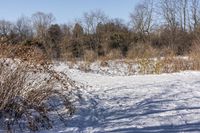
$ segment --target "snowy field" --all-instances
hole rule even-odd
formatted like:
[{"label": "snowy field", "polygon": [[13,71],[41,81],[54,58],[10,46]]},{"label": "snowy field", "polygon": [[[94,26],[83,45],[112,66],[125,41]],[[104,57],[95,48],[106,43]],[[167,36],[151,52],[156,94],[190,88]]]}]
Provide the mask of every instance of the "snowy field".
[{"label": "snowy field", "polygon": [[74,80],[85,85],[86,87],[81,88],[82,98],[76,105],[77,109],[75,114],[68,123],[68,128],[61,125],[57,125],[57,128],[45,132],[56,132],[63,133],[67,132],[82,133],[105,133],[103,132],[130,133],[134,132],[141,133],[150,133],[154,132],[158,133],[163,132],[200,132],[200,72],[195,72],[189,71],[172,74],[150,75],[120,76],[104,75],[96,73],[88,73],[75,69],[70,69],[63,63],[62,63],[55,66],[56,71],[63,72],[69,75]]}]

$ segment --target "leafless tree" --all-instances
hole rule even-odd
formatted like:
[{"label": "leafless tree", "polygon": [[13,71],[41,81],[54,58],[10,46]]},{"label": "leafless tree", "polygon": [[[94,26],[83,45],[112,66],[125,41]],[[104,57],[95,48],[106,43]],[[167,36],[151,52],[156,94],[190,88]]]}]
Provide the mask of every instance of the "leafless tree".
[{"label": "leafless tree", "polygon": [[177,17],[177,0],[162,0],[161,3],[160,7],[161,7],[164,20],[165,20],[167,26],[171,29],[173,29],[177,27],[178,23],[177,20],[178,22]]},{"label": "leafless tree", "polygon": [[190,0],[192,1],[191,8],[192,16],[191,14],[192,18],[192,21],[193,29],[196,30],[198,25],[200,22],[200,9],[199,11],[200,5],[199,0]]},{"label": "leafless tree", "polygon": [[189,14],[189,6],[188,8],[189,3],[188,0],[178,0],[176,1],[176,5],[177,7],[173,10],[176,10],[177,16],[176,15],[177,19],[176,19],[178,23],[178,24],[183,31],[186,31],[189,26],[189,22],[190,20],[188,16]]},{"label": "leafless tree", "polygon": [[99,23],[105,23],[108,19],[108,18],[103,11],[99,10],[94,10],[96,11],[92,11],[84,13],[83,17],[83,21],[85,25],[85,29],[88,34],[90,33],[94,33],[96,32],[96,28]]},{"label": "leafless tree", "polygon": [[38,12],[32,15],[33,26],[36,32],[37,37],[40,37],[38,38],[43,39],[46,35],[47,30],[53,22],[55,19],[54,17],[51,13],[47,14],[42,12]]},{"label": "leafless tree", "polygon": [[13,24],[11,22],[4,20],[0,20],[0,34],[2,37],[6,37],[7,38],[9,34],[10,34],[13,29]]},{"label": "leafless tree", "polygon": [[48,37],[47,44],[48,44],[46,48],[48,48],[49,56],[51,56],[53,58],[60,58],[61,52],[60,46],[62,39],[63,34],[62,33],[60,26],[58,24],[55,24],[51,25],[47,32],[47,39]]},{"label": "leafless tree", "polygon": [[186,31],[187,22],[187,18],[188,6],[188,0],[181,0],[182,4],[183,9],[182,7],[183,17],[183,30]]},{"label": "leafless tree", "polygon": [[136,6],[136,7],[133,13],[130,14],[131,22],[133,25],[133,27],[134,31],[139,33],[143,34],[143,35],[147,33],[148,34],[150,33],[153,27],[153,11],[154,9],[153,4],[153,0],[144,0],[146,1],[142,1],[144,2],[140,4]]},{"label": "leafless tree", "polygon": [[18,34],[19,34],[20,38],[20,40],[23,40],[28,38],[32,36],[33,33],[32,28],[31,22],[30,19],[24,16],[23,16],[21,17],[17,20],[17,21],[15,25],[15,29]]},{"label": "leafless tree", "polygon": [[64,24],[60,25],[62,32],[65,37],[70,37],[72,33],[73,26],[70,24]]}]

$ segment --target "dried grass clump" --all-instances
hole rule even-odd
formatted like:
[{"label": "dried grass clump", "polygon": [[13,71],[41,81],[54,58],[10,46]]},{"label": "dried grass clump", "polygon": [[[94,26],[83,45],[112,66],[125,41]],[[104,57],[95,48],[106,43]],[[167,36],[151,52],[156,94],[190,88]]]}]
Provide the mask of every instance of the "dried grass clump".
[{"label": "dried grass clump", "polygon": [[191,48],[189,56],[193,63],[193,67],[192,65],[193,70],[200,70],[200,39],[198,39],[193,42],[193,46]]},{"label": "dried grass clump", "polygon": [[[3,128],[9,132],[14,132],[17,130],[27,130],[36,131],[44,129],[49,129],[53,127],[53,121],[50,113],[55,112],[55,117],[63,120],[64,116],[59,113],[59,109],[65,109],[66,121],[74,112],[74,108],[70,99],[72,94],[71,89],[75,87],[74,82],[70,80],[67,76],[65,77],[61,74],[57,73],[50,68],[44,67],[41,65],[31,65],[26,62],[20,60],[6,59],[1,58],[0,61],[0,122],[1,128]],[[56,105],[54,102],[56,99]]]},{"label": "dried grass clump", "polygon": [[134,46],[131,47],[133,48],[130,48],[127,54],[127,58],[130,59],[134,59],[132,60],[139,59],[148,58],[152,58],[156,56],[158,52],[157,51],[157,50],[153,48],[150,44],[146,43],[139,43]]},{"label": "dried grass clump", "polygon": [[160,68],[161,68],[160,74],[161,73],[170,73],[183,71],[187,70],[191,70],[191,60],[186,59],[177,57],[167,57],[163,58],[164,59],[158,61],[159,64],[160,62],[161,66]]},{"label": "dried grass clump", "polygon": [[97,60],[97,53],[93,52],[95,51],[90,50],[86,50],[84,53],[84,61],[87,62],[95,62],[93,61]]},{"label": "dried grass clump", "polygon": [[107,55],[106,54],[104,60],[108,60],[106,61],[110,60],[121,59],[123,58],[121,51],[117,49],[113,49],[115,50],[111,50]]},{"label": "dried grass clump", "polygon": [[16,59],[16,58],[21,60],[22,61],[27,61],[33,64],[39,64],[43,65],[51,62],[46,55],[40,48],[33,46],[17,45],[0,45],[0,58],[9,58]]}]

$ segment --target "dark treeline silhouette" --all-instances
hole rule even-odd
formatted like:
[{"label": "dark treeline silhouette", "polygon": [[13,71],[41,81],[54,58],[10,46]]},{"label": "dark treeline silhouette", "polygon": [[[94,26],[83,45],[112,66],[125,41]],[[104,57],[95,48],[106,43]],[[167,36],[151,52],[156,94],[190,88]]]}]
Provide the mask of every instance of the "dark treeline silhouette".
[{"label": "dark treeline silhouette", "polygon": [[126,24],[122,19],[110,19],[102,10],[96,10],[84,13],[82,18],[72,24],[55,24],[55,17],[49,13],[38,12],[29,17],[22,16],[15,22],[11,22],[4,20],[0,20],[0,41],[1,45],[13,45],[32,46],[41,49],[48,57],[56,59],[72,59],[91,60],[95,60],[106,56],[108,59],[119,58],[133,58],[143,56],[163,56],[170,51],[176,55],[184,55],[190,53],[191,49],[198,45],[200,41],[200,0],[144,0],[137,5],[132,13],[130,13],[130,21]]}]

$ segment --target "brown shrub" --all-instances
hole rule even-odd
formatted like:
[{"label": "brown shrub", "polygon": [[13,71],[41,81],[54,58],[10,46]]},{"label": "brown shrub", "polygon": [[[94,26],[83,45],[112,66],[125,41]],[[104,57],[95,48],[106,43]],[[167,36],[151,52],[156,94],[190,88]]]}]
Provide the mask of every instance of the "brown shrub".
[{"label": "brown shrub", "polygon": [[104,59],[106,60],[110,60],[119,59],[123,58],[121,51],[117,49],[115,49],[111,50],[107,55],[106,54]]},{"label": "brown shrub", "polygon": [[17,58],[23,61],[26,61],[31,62],[37,64],[41,64],[50,63],[50,61],[46,55],[44,54],[42,50],[34,46],[15,45],[0,45],[0,58],[13,58],[11,59]]},{"label": "brown shrub", "polygon": [[127,58],[130,59],[145,58],[151,58],[155,57],[156,53],[157,55],[157,50],[152,47],[151,46],[150,44],[146,43],[139,43],[135,46],[132,46],[129,50],[127,54]]},{"label": "brown shrub", "polygon": [[192,66],[194,70],[200,70],[200,38],[195,40],[194,41],[192,47],[191,47],[189,56],[193,63],[193,66]]},{"label": "brown shrub", "polygon": [[97,60],[97,53],[94,52],[96,51],[89,50],[85,50],[84,53],[84,61],[89,62],[95,62],[93,61]]},{"label": "brown shrub", "polygon": [[[24,130],[28,129],[33,131],[37,131],[43,129],[47,129],[52,128],[52,120],[49,114],[51,112],[57,112],[56,116],[63,120],[67,120],[69,116],[73,115],[74,108],[70,100],[71,92],[71,87],[75,87],[74,82],[69,79],[66,75],[60,74],[54,71],[50,67],[39,65],[35,65],[33,66],[27,63],[20,60],[6,59],[1,58],[0,63],[0,120],[2,128],[3,128],[9,132],[15,132],[16,126],[20,127],[16,129],[23,130],[24,126],[25,128]],[[59,114],[59,108],[61,107],[65,109],[65,114]],[[54,103],[55,99],[58,103]],[[24,124],[23,128],[20,126]]]}]

